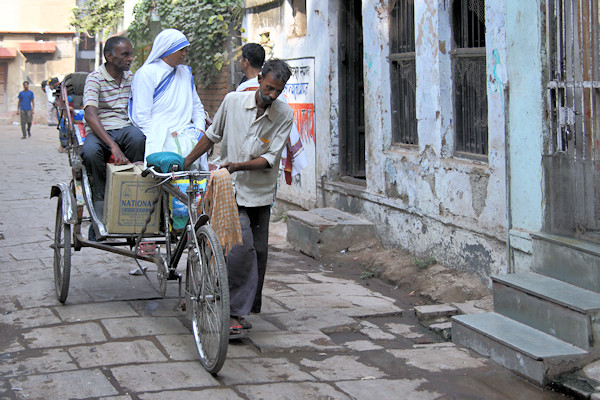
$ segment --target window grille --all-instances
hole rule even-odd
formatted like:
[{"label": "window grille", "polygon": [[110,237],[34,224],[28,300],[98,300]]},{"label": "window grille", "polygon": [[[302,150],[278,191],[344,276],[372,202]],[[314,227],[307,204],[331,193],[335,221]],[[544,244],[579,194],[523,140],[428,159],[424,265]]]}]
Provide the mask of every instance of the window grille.
[{"label": "window grille", "polygon": [[394,143],[417,145],[418,141],[416,113],[416,80],[415,45],[414,0],[397,0],[392,3],[390,17],[390,57],[392,122]]},{"label": "window grille", "polygon": [[485,32],[485,5],[484,0],[455,0],[453,4],[452,25],[454,42],[455,46],[452,52],[452,58],[454,85],[454,94],[455,148],[457,153],[465,153],[469,155],[478,155],[487,156],[488,150],[488,123],[486,77]]},{"label": "window grille", "polygon": [[26,61],[26,73],[27,79],[31,85],[39,84],[43,81],[47,80],[48,78],[46,70],[46,62],[48,58],[47,56],[39,54],[28,54]]}]

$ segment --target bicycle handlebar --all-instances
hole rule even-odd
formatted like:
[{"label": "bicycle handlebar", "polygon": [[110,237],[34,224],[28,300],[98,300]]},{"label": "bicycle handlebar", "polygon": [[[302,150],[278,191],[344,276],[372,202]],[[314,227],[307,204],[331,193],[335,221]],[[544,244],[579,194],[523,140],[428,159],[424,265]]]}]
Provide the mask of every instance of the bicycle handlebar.
[{"label": "bicycle handlebar", "polygon": [[150,166],[141,173],[142,177],[145,177],[151,173],[154,177],[161,178],[171,178],[176,179],[186,177],[206,177],[210,176],[210,171],[179,171],[163,173],[156,171],[154,167]]}]

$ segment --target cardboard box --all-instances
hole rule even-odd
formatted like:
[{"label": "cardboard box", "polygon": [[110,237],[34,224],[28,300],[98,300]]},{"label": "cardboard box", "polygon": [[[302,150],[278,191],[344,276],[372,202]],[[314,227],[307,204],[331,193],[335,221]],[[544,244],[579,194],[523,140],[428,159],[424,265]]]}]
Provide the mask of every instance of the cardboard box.
[{"label": "cardboard box", "polygon": [[[153,187],[157,183],[151,176],[141,177],[143,166],[131,164],[118,166],[108,163],[107,168],[107,175],[104,208],[104,222],[109,233],[140,233],[151,210],[153,203],[160,189]],[[160,201],[146,229],[146,233],[153,234],[159,233],[160,225]]]}]

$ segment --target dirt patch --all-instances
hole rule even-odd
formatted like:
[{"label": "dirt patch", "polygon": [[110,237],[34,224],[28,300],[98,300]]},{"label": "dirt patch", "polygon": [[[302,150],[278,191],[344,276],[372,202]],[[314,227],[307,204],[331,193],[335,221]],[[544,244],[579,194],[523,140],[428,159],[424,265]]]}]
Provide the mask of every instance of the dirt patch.
[{"label": "dirt patch", "polygon": [[[367,283],[380,280],[395,290],[396,294],[400,290],[407,295],[413,297],[414,304],[429,304],[473,302],[473,306],[487,312],[492,309],[491,291],[480,279],[471,275],[445,267],[431,259],[418,259],[406,252],[396,249],[384,249],[376,238],[360,245],[335,254],[331,254],[316,261],[324,266],[354,278],[363,280]],[[290,249],[286,240],[287,227],[284,220],[277,220],[273,217],[270,227],[270,237],[269,242],[277,247]]]},{"label": "dirt patch", "polygon": [[486,285],[477,278],[467,274],[447,268],[437,263],[432,259],[418,259],[408,253],[395,249],[384,249],[378,241],[374,240],[359,247],[349,249],[338,254],[326,257],[321,261],[348,264],[352,263],[362,269],[361,279],[379,278],[395,287],[407,289],[429,300],[433,303],[462,303],[475,300],[488,300],[491,295]]}]

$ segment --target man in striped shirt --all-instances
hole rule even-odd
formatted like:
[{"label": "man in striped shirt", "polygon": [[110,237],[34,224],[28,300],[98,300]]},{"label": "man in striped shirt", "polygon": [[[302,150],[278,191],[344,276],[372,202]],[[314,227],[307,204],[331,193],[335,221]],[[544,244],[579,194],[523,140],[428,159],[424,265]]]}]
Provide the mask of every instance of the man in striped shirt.
[{"label": "man in striped shirt", "polygon": [[112,154],[116,166],[144,160],[145,144],[145,137],[140,129],[132,125],[129,119],[127,108],[131,90],[133,75],[129,70],[133,59],[133,50],[131,42],[126,38],[117,36],[109,38],[106,42],[104,48],[104,55],[106,62],[93,72],[88,75],[85,82],[83,104],[85,110],[86,130],[86,138],[83,146],[82,157],[87,170],[91,174],[93,199],[95,203],[104,200],[106,173],[106,163]]}]

